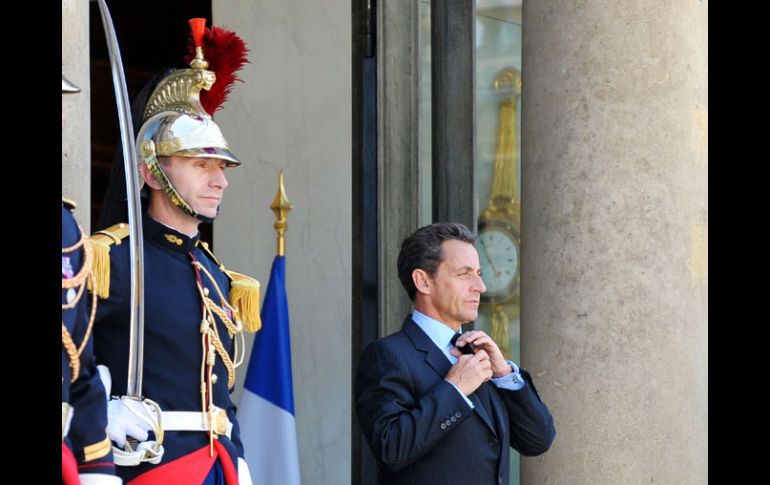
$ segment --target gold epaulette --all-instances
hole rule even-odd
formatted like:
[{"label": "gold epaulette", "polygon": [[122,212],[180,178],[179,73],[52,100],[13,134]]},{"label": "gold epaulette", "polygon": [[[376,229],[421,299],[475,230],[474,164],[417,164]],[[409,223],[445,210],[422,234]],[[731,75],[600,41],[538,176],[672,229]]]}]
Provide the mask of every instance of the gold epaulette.
[{"label": "gold epaulette", "polygon": [[260,285],[259,281],[251,277],[231,270],[223,269],[224,273],[231,279],[230,298],[230,304],[238,309],[244,328],[248,332],[256,332],[261,328],[260,305]]},{"label": "gold epaulette", "polygon": [[[129,225],[126,223],[120,223],[104,230],[98,231],[89,238],[94,251],[94,261],[92,269],[93,275],[96,282],[96,292],[98,296],[104,299],[109,298],[110,282],[110,246],[114,244],[121,244],[122,240],[129,235]],[[93,290],[89,279],[89,290],[93,292]]]},{"label": "gold epaulette", "polygon": [[231,281],[230,290],[230,303],[233,307],[237,308],[240,318],[245,330],[252,333],[257,331],[261,328],[260,305],[260,285],[259,281],[251,277],[225,268],[214,255],[205,241],[199,241],[200,245],[211,258],[228,277]]}]

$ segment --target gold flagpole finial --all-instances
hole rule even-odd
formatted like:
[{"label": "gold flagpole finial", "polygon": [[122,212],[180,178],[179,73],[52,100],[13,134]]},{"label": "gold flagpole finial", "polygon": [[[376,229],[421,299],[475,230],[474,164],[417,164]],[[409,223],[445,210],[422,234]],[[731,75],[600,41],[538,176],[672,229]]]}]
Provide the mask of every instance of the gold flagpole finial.
[{"label": "gold flagpole finial", "polygon": [[284,176],[282,170],[279,175],[278,192],[270,207],[275,214],[276,220],[274,227],[277,233],[277,253],[280,257],[285,255],[285,242],[284,235],[287,229],[287,224],[286,217],[288,213],[293,207],[287,198],[284,183]]}]

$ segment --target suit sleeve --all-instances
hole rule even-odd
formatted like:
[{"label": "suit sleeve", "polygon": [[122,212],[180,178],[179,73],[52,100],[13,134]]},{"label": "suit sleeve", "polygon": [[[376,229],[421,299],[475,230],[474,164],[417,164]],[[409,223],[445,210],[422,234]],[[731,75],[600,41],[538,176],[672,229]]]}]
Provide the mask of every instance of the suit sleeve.
[{"label": "suit sleeve", "polygon": [[[106,396],[104,388],[97,371],[93,357],[89,355],[88,359],[83,361],[79,378],[71,387],[70,402],[74,409],[70,431],[68,437],[72,445],[72,450],[77,462],[80,473],[91,473],[114,474],[114,467],[111,444],[106,432],[107,425]],[[90,340],[87,347],[93,345]]]},{"label": "suit sleeve", "polygon": [[365,436],[377,460],[385,470],[396,472],[427,454],[443,439],[458,427],[443,424],[450,417],[454,417],[457,424],[471,416],[473,412],[453,386],[443,378],[422,395],[415,395],[409,370],[404,363],[404,358],[378,341],[370,345],[363,354],[359,365],[356,382],[356,397],[358,418]]},{"label": "suit sleeve", "polygon": [[522,389],[515,391],[497,388],[497,391],[501,397],[508,411],[510,432],[510,445],[522,455],[527,456],[535,456],[546,452],[550,447],[555,437],[555,429],[552,417],[547,407],[541,400],[535,388],[530,374],[521,368],[520,373],[527,383]]},{"label": "suit sleeve", "polygon": [[91,306],[90,294],[85,292],[73,310],[77,316],[74,331],[75,341],[80,342],[84,339],[88,338],[80,358],[81,362],[78,378],[70,387],[69,403],[74,410],[68,436],[80,473],[96,473],[114,475],[114,467],[110,441],[106,432],[107,423],[106,394],[97,370],[93,354],[93,339],[87,332]]}]

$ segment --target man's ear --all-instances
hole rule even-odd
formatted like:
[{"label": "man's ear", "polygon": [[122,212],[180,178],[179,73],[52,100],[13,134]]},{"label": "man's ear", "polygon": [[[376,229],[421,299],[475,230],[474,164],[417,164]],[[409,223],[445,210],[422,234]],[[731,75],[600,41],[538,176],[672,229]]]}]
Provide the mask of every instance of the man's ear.
[{"label": "man's ear", "polygon": [[425,270],[421,269],[415,269],[412,273],[412,279],[417,291],[423,294],[432,294],[432,281],[429,274]]},{"label": "man's ear", "polygon": [[146,164],[140,161],[140,174],[146,184],[152,189],[156,190],[160,190],[161,188],[160,184],[155,180]]}]

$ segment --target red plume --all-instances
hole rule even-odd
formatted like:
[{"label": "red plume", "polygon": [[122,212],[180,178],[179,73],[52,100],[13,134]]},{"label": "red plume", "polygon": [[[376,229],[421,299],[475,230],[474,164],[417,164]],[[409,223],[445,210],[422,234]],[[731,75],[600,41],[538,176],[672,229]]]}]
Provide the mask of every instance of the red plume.
[{"label": "red plume", "polygon": [[[235,75],[248,61],[246,54],[249,52],[244,41],[233,32],[213,25],[211,29],[205,28],[202,45],[204,56],[209,64],[208,69],[216,73],[216,81],[210,91],[201,91],[200,98],[203,107],[211,116],[216,111],[222,108],[236,80],[242,82],[244,81]],[[188,41],[188,53],[185,57],[185,62],[189,63],[195,56],[195,42],[192,35]]]},{"label": "red plume", "polygon": [[204,33],[206,26],[206,18],[195,18],[187,20],[191,30],[191,34],[195,47],[201,46]]}]

